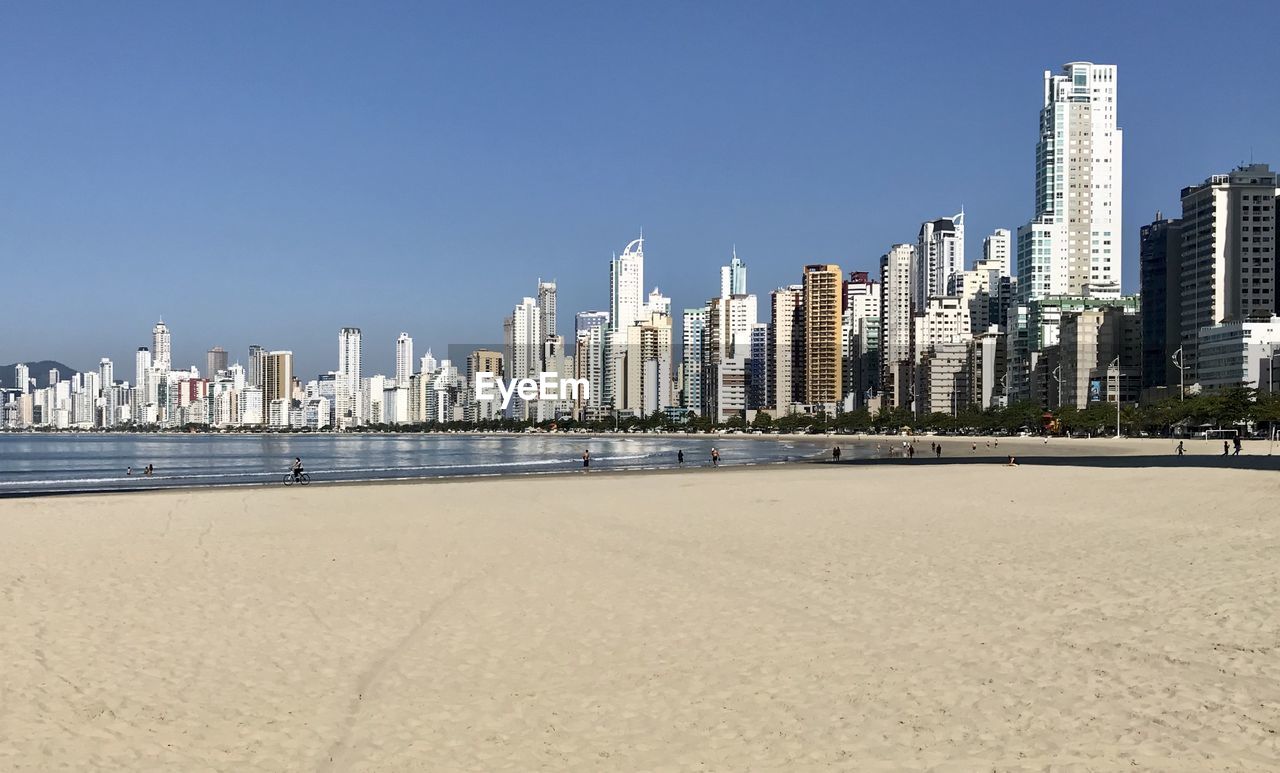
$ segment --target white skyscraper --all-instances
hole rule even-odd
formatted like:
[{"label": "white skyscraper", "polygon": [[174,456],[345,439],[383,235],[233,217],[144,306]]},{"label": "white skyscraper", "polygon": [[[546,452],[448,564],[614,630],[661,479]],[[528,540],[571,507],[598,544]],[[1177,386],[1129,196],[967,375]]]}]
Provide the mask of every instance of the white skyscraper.
[{"label": "white skyscraper", "polygon": [[[114,382],[113,363],[109,358],[104,357],[100,360],[98,373],[99,373],[100,388],[103,392],[110,390]],[[91,395],[96,397],[97,395]]]},{"label": "white skyscraper", "polygon": [[912,341],[911,267],[916,264],[916,247],[909,244],[896,244],[881,259],[881,382],[888,405],[899,407],[910,405],[911,383]]},{"label": "white skyscraper", "polygon": [[520,304],[515,307],[507,325],[509,339],[506,342],[506,361],[511,364],[507,376],[512,379],[537,378],[541,364],[542,339],[540,310],[536,300],[531,297],[525,297]]},{"label": "white skyscraper", "polygon": [[153,329],[153,337],[152,354],[154,367],[165,371],[172,370],[170,331],[161,319]]},{"label": "white skyscraper", "polygon": [[923,223],[919,232],[915,255],[915,262],[911,273],[913,313],[922,313],[930,298],[955,294],[956,277],[963,269],[964,245],[964,213]]},{"label": "white skyscraper", "polygon": [[338,369],[335,381],[336,413],[337,426],[341,428],[360,423],[362,402],[360,398],[361,383],[362,337],[360,328],[347,327],[341,329],[339,336]]},{"label": "white skyscraper", "polygon": [[413,340],[406,332],[402,332],[399,336],[396,343],[396,365],[395,378],[397,387],[407,387],[413,371]]},{"label": "white skyscraper", "polygon": [[627,245],[621,256],[615,256],[611,262],[610,271],[611,284],[610,293],[610,328],[615,331],[624,330],[638,320],[642,319],[644,303],[643,294],[644,280],[643,236],[634,240]]},{"label": "white skyscraper", "polygon": [[18,363],[15,367],[15,387],[20,390],[21,394],[28,394],[30,387],[30,373],[29,368],[26,364]]},{"label": "white skyscraper", "polygon": [[1075,61],[1064,66],[1061,74],[1044,71],[1044,98],[1036,150],[1036,203],[1034,219],[1018,229],[1018,296],[1024,302],[1059,295],[1119,298],[1122,258],[1122,130],[1117,127],[1117,67]]}]

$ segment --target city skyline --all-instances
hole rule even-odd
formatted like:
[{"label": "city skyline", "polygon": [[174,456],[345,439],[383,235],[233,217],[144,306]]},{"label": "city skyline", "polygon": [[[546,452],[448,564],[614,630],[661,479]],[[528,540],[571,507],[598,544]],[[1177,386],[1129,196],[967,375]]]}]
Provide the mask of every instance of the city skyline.
[{"label": "city skyline", "polygon": [[[1177,190],[1250,158],[1277,159],[1277,106],[1251,97],[1257,85],[1235,75],[1267,66],[1261,51],[1241,50],[1188,71],[1178,56],[1179,47],[1230,28],[1224,14],[1157,14],[1126,6],[1056,22],[1050,42],[1022,40],[1023,9],[957,17],[947,31],[913,26],[910,11],[877,9],[855,19],[844,9],[794,11],[781,20],[701,9],[633,16],[601,10],[567,20],[552,14],[489,30],[470,51],[436,38],[487,20],[471,9],[437,20],[428,11],[374,9],[354,20],[335,7],[319,7],[304,21],[281,11],[233,8],[186,32],[192,11],[30,8],[11,14],[0,34],[1,84],[29,110],[0,130],[0,140],[21,150],[5,170],[24,195],[0,212],[0,245],[12,287],[58,286],[59,324],[50,326],[43,298],[12,296],[14,323],[0,342],[0,362],[53,359],[87,371],[103,356],[125,363],[161,315],[175,331],[175,365],[200,365],[215,344],[239,360],[249,344],[292,348],[300,374],[332,370],[330,331],[349,324],[364,329],[370,370],[393,373],[396,334],[407,330],[420,352],[460,340],[499,341],[495,323],[538,276],[557,278],[560,305],[567,310],[608,309],[598,290],[611,256],[644,227],[649,272],[677,309],[697,306],[734,249],[751,266],[757,293],[795,282],[795,266],[825,262],[874,273],[887,245],[909,240],[924,221],[964,209],[971,237],[1029,221],[1040,74],[1081,58],[1119,66],[1125,148],[1124,293],[1137,291],[1137,229],[1159,209],[1175,210]],[[635,29],[668,55],[622,66],[603,55],[596,30]],[[769,54],[730,70],[691,41],[722,35]],[[911,27],[939,56],[904,64],[873,31]],[[900,109],[950,83],[952,107],[942,129]],[[138,49],[119,53],[88,31],[110,24],[137,29]],[[248,265],[265,258],[291,275],[276,282],[244,282]],[[531,41],[568,24],[573,44],[556,54]],[[180,48],[193,67],[158,76],[150,65]],[[331,94],[326,83],[379,83],[362,97]],[[1181,93],[1201,91],[1223,110],[1188,111]],[[231,39],[244,42],[244,61],[224,62],[216,55]],[[979,47],[983,53],[962,73],[943,64]],[[429,28],[443,50],[428,54],[411,32]],[[581,94],[546,100],[566,81],[584,86]],[[54,284],[41,272],[61,264],[69,276]],[[878,60],[895,66],[873,77],[864,62]],[[515,133],[514,109],[533,119]],[[410,87],[419,77],[439,103]],[[430,70],[450,56],[449,78]],[[357,105],[370,119],[342,118]],[[964,266],[979,258],[970,238]],[[296,69],[280,69],[285,56],[298,57]],[[451,108],[459,117],[432,132]]]}]

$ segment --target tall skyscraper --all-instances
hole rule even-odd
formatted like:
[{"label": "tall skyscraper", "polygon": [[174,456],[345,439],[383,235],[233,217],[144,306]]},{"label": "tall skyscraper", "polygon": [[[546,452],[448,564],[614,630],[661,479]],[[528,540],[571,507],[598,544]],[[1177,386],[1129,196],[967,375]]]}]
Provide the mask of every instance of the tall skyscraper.
[{"label": "tall skyscraper", "polygon": [[1119,298],[1122,258],[1122,130],[1117,127],[1117,67],[1075,61],[1064,66],[1059,76],[1045,70],[1043,100],[1036,151],[1036,197],[1034,218],[1018,230],[1018,294],[1022,303],[1054,295]]},{"label": "tall skyscraper", "polygon": [[804,360],[805,324],[804,315],[804,285],[790,285],[773,291],[772,296],[771,319],[769,324],[768,357],[773,366],[766,392],[766,403],[778,413],[789,413],[794,405],[804,401],[805,364]]},{"label": "tall skyscraper", "polygon": [[542,317],[536,300],[531,297],[525,297],[520,304],[515,307],[509,320],[510,324],[503,327],[507,332],[508,339],[505,343],[506,349],[506,361],[509,365],[508,377],[513,379],[538,378],[541,362],[542,341],[541,324]]},{"label": "tall skyscraper", "polygon": [[153,336],[152,346],[153,366],[164,371],[172,370],[171,347],[170,331],[161,319],[154,327],[152,332]]},{"label": "tall skyscraper", "polygon": [[912,337],[913,331],[911,301],[911,269],[915,261],[915,245],[897,243],[881,259],[881,296],[882,308],[880,316],[881,374],[880,382],[885,395],[886,404],[893,407],[910,407],[912,388]]},{"label": "tall skyscraper", "polygon": [[746,266],[737,256],[735,246],[729,265],[721,267],[721,298],[728,297],[732,295],[745,295],[747,291],[747,281]]},{"label": "tall skyscraper", "polygon": [[[114,384],[113,362],[108,358],[104,357],[100,360],[98,372],[100,385],[100,389],[104,392],[109,391]],[[96,397],[98,395],[91,395]]]},{"label": "tall skyscraper", "polygon": [[1141,387],[1145,390],[1161,387],[1179,389],[1182,382],[1175,363],[1175,352],[1181,344],[1180,287],[1182,234],[1180,220],[1164,219],[1158,211],[1154,221],[1140,228],[1140,255],[1142,354]]},{"label": "tall skyscraper", "polygon": [[806,403],[813,405],[838,403],[842,398],[842,276],[839,266],[827,264],[811,264],[804,267],[805,372]]},{"label": "tall skyscraper", "polygon": [[557,325],[557,286],[555,281],[545,282],[539,279],[538,288],[537,302],[540,313],[540,330],[544,339],[550,339],[558,334]]},{"label": "tall skyscraper", "polygon": [[623,330],[641,318],[643,310],[644,267],[643,236],[630,242],[621,255],[613,257],[610,267],[610,324],[613,331]]},{"label": "tall skyscraper", "polygon": [[21,394],[28,394],[30,390],[30,373],[29,368],[26,364],[18,363],[15,367],[15,387],[19,390]]},{"label": "tall skyscraper", "polygon": [[912,298],[914,313],[920,313],[926,306],[929,298],[953,295],[956,291],[956,278],[963,269],[964,245],[964,216],[963,212],[948,218],[942,218],[923,223],[919,232],[914,266],[911,274],[912,288]]},{"label": "tall skyscraper", "polygon": [[335,411],[338,428],[344,428],[361,422],[361,392],[362,334],[359,328],[347,327],[341,329],[339,336],[338,368],[334,386],[337,406]]},{"label": "tall skyscraper", "polygon": [[1198,351],[1201,329],[1222,323],[1267,320],[1280,310],[1276,286],[1278,277],[1276,220],[1280,181],[1267,164],[1249,164],[1226,174],[1214,175],[1201,184],[1182,190],[1180,304],[1180,335],[1188,386],[1198,377]]},{"label": "tall skyscraper", "polygon": [[292,399],[293,371],[293,353],[289,351],[273,351],[268,353],[264,359],[264,382],[263,395],[264,403],[269,407],[273,401],[280,400],[288,401]]},{"label": "tall skyscraper", "polygon": [[215,346],[207,351],[205,377],[212,380],[218,373],[227,369],[228,363],[228,353],[220,346]]},{"label": "tall skyscraper", "polygon": [[406,332],[402,332],[397,339],[396,346],[396,365],[395,378],[397,387],[407,387],[413,371],[414,362],[413,355],[413,340]]},{"label": "tall skyscraper", "polygon": [[246,383],[248,387],[261,389],[263,385],[263,360],[265,357],[265,351],[263,347],[259,345],[250,345],[248,349],[248,364],[246,372]]},{"label": "tall skyscraper", "polygon": [[682,316],[682,407],[700,413],[702,409],[702,398],[703,338],[707,323],[708,307],[684,309]]}]

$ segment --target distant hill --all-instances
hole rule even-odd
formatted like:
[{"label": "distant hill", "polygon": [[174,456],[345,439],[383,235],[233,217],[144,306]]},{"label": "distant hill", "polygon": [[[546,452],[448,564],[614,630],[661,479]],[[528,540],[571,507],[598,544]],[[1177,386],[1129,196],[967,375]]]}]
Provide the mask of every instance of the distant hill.
[{"label": "distant hill", "polygon": [[[32,378],[36,379],[37,385],[42,388],[47,386],[48,371],[56,368],[59,372],[60,378],[66,379],[78,371],[57,361],[37,361],[24,363],[28,366]],[[0,388],[17,388],[15,380],[15,369],[18,362],[6,365],[0,365]]]}]

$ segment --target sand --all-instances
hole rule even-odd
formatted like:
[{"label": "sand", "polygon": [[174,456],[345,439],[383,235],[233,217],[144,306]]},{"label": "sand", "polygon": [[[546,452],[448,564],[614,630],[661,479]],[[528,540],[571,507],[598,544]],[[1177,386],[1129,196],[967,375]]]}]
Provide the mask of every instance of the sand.
[{"label": "sand", "polygon": [[0,770],[441,771],[466,770],[1280,770],[1280,541],[1274,472],[1210,468],[1162,469],[989,464],[806,465],[661,474],[595,474],[423,484],[168,492],[0,501]]}]

